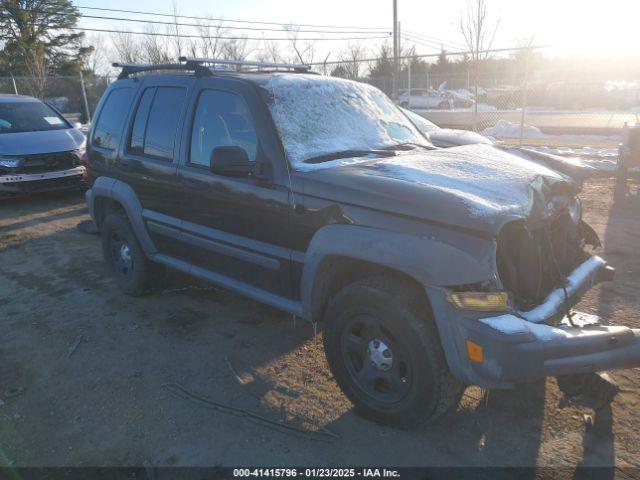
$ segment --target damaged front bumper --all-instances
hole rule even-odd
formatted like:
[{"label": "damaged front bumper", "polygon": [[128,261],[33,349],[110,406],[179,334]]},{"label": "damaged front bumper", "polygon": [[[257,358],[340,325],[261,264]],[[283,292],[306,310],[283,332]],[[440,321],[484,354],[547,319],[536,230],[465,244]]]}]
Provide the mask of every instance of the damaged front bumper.
[{"label": "damaged front bumper", "polygon": [[[567,303],[563,288],[552,291],[540,305],[526,312],[513,312],[484,318],[479,313],[457,311],[449,305],[445,298],[444,289],[427,287],[427,291],[433,307],[448,363],[453,373],[464,382],[488,388],[508,388],[517,383],[532,381],[546,377],[634,367],[640,366],[640,331],[621,326],[608,326],[596,316],[577,313],[572,315],[571,321],[564,315],[566,308],[578,302],[583,293],[600,281],[612,279],[613,271],[600,257],[589,257],[568,276],[566,285]],[[475,356],[470,354],[469,345],[474,345]]]}]

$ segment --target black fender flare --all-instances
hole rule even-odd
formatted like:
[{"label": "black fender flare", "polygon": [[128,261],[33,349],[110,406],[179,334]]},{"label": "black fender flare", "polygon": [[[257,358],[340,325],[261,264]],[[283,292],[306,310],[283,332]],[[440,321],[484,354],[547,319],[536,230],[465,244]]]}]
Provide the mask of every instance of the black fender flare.
[{"label": "black fender flare", "polygon": [[98,198],[106,198],[114,200],[122,205],[127,215],[138,240],[148,258],[157,253],[157,249],[151,239],[145,226],[142,213],[143,208],[137,196],[132,188],[124,182],[110,177],[100,176],[95,181],[91,188],[86,193],[87,204],[90,214],[94,220],[96,220],[95,209],[95,200]]},{"label": "black fender flare", "polygon": [[301,283],[301,300],[304,318],[311,320],[314,312],[313,293],[318,271],[324,260],[332,256],[340,256],[368,262],[406,274],[425,287],[430,286],[448,286],[478,283],[492,279],[495,275],[493,268],[495,250],[487,248],[481,257],[475,256],[466,251],[432,237],[411,235],[368,227],[338,224],[324,226],[316,232],[309,245],[305,257]]}]

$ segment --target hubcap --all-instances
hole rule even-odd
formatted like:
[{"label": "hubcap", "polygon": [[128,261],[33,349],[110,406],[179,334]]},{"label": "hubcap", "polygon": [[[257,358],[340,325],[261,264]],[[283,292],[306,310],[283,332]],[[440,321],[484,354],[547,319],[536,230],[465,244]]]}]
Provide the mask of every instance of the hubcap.
[{"label": "hubcap", "polygon": [[348,321],[341,337],[341,351],[344,364],[352,380],[361,391],[376,401],[386,403],[396,403],[402,400],[408,393],[411,386],[413,371],[405,341],[395,335],[393,326],[382,320],[371,315],[365,314],[354,317]]},{"label": "hubcap", "polygon": [[120,274],[127,277],[131,275],[134,267],[133,260],[131,253],[131,249],[126,239],[119,236],[117,232],[112,232],[110,239],[110,249],[115,270]]},{"label": "hubcap", "polygon": [[369,342],[367,349],[368,358],[372,365],[376,367],[379,370],[386,371],[392,368],[393,358],[390,348],[381,340],[376,338]]}]

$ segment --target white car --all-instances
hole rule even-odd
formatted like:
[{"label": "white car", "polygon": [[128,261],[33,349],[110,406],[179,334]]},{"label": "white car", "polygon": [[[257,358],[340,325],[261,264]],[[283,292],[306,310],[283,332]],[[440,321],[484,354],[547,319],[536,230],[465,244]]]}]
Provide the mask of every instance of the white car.
[{"label": "white car", "polygon": [[408,108],[408,107],[422,109],[449,109],[453,108],[453,102],[447,92],[442,91],[438,91],[431,89],[417,88],[409,90],[407,89],[399,90],[398,102],[401,107]]}]

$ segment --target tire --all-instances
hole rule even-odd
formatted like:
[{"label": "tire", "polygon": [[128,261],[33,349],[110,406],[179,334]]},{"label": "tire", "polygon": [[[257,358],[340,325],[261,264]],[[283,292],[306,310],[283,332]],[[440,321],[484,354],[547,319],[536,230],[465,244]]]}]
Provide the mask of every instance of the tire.
[{"label": "tire", "polygon": [[100,233],[104,258],[107,263],[118,286],[125,293],[132,296],[141,296],[148,292],[154,287],[158,285],[160,279],[164,278],[164,268],[160,265],[149,260],[144,253],[134,233],[126,216],[120,213],[112,213],[105,218],[100,228]]},{"label": "tire", "polygon": [[330,368],[338,384],[361,416],[378,423],[404,428],[433,421],[459,403],[464,387],[449,371],[429,308],[423,294],[412,285],[392,277],[381,276],[367,278],[347,286],[330,301],[324,317],[324,349]]},{"label": "tire", "polygon": [[451,109],[451,106],[449,102],[442,102],[438,104],[438,109],[443,110],[447,110]]}]

